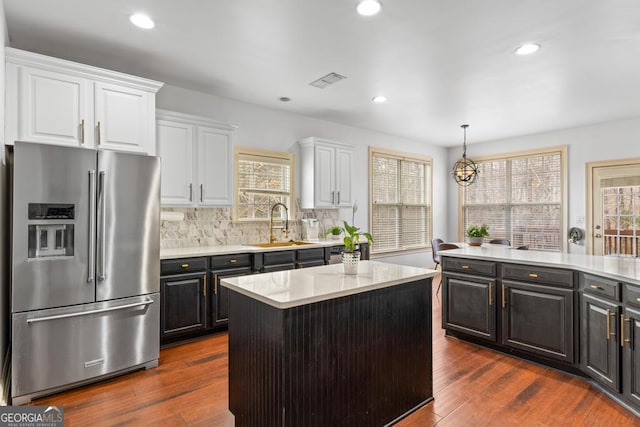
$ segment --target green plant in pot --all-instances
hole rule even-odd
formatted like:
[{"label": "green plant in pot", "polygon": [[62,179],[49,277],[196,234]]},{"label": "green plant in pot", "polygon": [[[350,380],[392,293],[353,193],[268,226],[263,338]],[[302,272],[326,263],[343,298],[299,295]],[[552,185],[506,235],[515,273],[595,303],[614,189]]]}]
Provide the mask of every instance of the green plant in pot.
[{"label": "green plant in pot", "polygon": [[334,239],[338,239],[343,230],[342,227],[338,226],[332,226],[325,231],[325,236],[330,236]]},{"label": "green plant in pot", "polygon": [[343,239],[345,249],[342,255],[343,263],[345,271],[345,274],[357,274],[357,271],[360,258],[360,253],[359,249],[360,243],[360,238],[364,237],[370,245],[373,243],[373,238],[371,234],[367,232],[362,232],[358,227],[350,226],[345,220],[343,229],[345,233],[345,237]]},{"label": "green plant in pot", "polygon": [[466,229],[465,233],[467,237],[467,241],[470,246],[481,246],[483,242],[484,238],[489,236],[488,229],[489,227],[485,224],[480,225],[472,225]]}]

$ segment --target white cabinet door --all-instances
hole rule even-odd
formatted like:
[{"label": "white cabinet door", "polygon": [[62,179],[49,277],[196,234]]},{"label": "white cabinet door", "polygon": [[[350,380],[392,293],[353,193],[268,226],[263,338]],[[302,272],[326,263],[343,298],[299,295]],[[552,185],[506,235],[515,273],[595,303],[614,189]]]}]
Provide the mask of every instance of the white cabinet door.
[{"label": "white cabinet door", "polygon": [[314,179],[315,207],[334,207],[336,199],[335,190],[335,148],[321,145],[316,145],[314,149],[314,163],[315,175]]},{"label": "white cabinet door", "polygon": [[98,148],[103,148],[124,151],[130,151],[154,154],[153,145],[153,137],[149,133],[149,123],[153,123],[153,117],[150,113],[149,99],[151,95],[147,92],[114,84],[100,83],[95,83],[95,89],[96,139]]},{"label": "white cabinet door", "polygon": [[194,159],[193,152],[193,126],[170,121],[158,120],[156,129],[158,153],[162,159],[161,176],[161,204],[166,205],[191,205],[194,198],[193,163]]},{"label": "white cabinet door", "polygon": [[352,173],[352,150],[337,148],[335,154],[335,161],[336,197],[335,202],[338,207],[351,207],[353,203],[351,191],[352,185],[351,179]]},{"label": "white cabinet door", "polygon": [[90,89],[90,81],[82,78],[28,67],[21,67],[19,72],[21,84],[19,91],[20,107],[19,131],[16,139],[24,141],[56,144],[71,146],[84,146],[93,147],[93,136],[92,132],[93,120],[92,95]]},{"label": "white cabinet door", "polygon": [[233,146],[231,132],[224,130],[199,126],[197,130],[197,161],[198,179],[197,198],[198,204],[208,206],[231,206],[233,202],[233,162]]}]

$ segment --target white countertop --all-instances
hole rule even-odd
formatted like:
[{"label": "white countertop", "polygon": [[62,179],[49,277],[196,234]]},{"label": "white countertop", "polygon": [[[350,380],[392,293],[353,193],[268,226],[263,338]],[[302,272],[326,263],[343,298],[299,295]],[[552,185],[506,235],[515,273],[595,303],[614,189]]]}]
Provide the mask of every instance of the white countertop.
[{"label": "white countertop", "polygon": [[337,264],[260,274],[243,276],[232,278],[222,279],[221,284],[230,289],[280,309],[284,309],[388,287],[435,276],[437,271],[413,267],[372,261],[360,261],[358,275],[345,275],[343,264]]},{"label": "white countertop", "polygon": [[640,285],[640,259],[628,257],[619,257],[599,256],[528,250],[516,250],[504,245],[492,245],[484,244],[480,247],[473,247],[469,246],[440,252],[441,257],[456,257],[485,260],[560,268],[567,268],[611,278],[618,280]]},{"label": "white countertop", "polygon": [[286,246],[266,248],[248,245],[227,245],[200,247],[182,248],[160,249],[160,260],[193,257],[246,253],[256,253],[276,251],[306,249],[310,248],[343,245],[342,239],[338,240],[326,240],[311,242],[307,242],[308,244],[302,245]]}]

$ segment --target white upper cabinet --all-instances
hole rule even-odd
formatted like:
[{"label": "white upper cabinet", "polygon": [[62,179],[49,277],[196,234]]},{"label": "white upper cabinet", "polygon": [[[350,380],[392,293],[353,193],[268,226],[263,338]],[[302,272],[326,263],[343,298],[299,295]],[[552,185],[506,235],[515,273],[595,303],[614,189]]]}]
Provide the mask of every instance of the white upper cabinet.
[{"label": "white upper cabinet", "polygon": [[5,99],[6,109],[5,143],[12,144],[15,140],[72,146],[110,149],[155,154],[155,94],[163,83],[11,48],[6,48],[6,94]]},{"label": "white upper cabinet", "polygon": [[233,206],[233,136],[236,126],[214,121],[204,117],[195,116],[163,110],[157,110],[156,115],[157,119],[158,153],[162,159],[161,190],[161,203],[166,206]]},{"label": "white upper cabinet", "polygon": [[352,168],[353,146],[315,137],[310,137],[299,141],[300,148],[301,204],[302,209],[322,208],[351,207],[353,203],[352,194]]}]

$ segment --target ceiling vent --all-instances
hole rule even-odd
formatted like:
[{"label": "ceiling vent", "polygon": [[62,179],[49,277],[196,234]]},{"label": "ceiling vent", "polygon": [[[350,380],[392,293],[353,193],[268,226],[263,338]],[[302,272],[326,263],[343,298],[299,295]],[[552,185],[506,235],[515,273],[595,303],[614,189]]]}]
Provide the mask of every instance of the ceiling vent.
[{"label": "ceiling vent", "polygon": [[345,76],[332,72],[308,84],[312,86],[323,89],[324,88],[346,78]]}]

